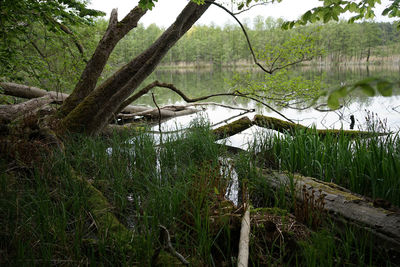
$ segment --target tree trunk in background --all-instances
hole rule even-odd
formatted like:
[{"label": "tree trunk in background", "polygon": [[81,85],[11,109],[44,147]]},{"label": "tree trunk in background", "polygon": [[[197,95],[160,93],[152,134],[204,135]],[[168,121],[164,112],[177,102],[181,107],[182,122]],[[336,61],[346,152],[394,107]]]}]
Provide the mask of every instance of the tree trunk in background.
[{"label": "tree trunk in background", "polygon": [[153,71],[168,51],[192,26],[203,14],[211,4],[198,5],[190,1],[171,26],[147,49],[118,71],[81,101],[61,122],[61,131],[82,132],[91,135],[97,135],[109,122],[121,104]]}]

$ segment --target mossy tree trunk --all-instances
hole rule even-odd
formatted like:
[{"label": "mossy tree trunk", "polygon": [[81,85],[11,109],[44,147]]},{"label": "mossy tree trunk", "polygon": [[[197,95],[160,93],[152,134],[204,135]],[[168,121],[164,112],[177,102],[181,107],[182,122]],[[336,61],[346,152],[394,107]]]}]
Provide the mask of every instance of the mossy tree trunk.
[{"label": "mossy tree trunk", "polygon": [[[64,132],[79,132],[91,135],[97,135],[109,122],[117,111],[120,106],[154,70],[158,64],[169,50],[192,26],[202,15],[208,8],[211,4],[198,5],[192,2],[189,2],[171,26],[147,49],[119,70],[103,83],[96,88],[92,89],[97,81],[106,61],[109,55],[98,55],[104,60],[99,60],[104,63],[97,67],[89,68],[90,62],[82,75],[81,79],[74,91],[61,108],[61,117],[60,130]],[[108,38],[103,38],[99,45],[107,46],[108,42],[113,45],[117,37],[107,41],[103,41]],[[118,29],[119,23],[114,22],[116,19],[112,16],[109,28]],[[137,11],[135,18],[139,19],[144,11]],[[138,23],[133,19],[129,21],[132,25]],[[107,30],[106,35],[111,33]],[[126,27],[123,23],[121,27]],[[95,61],[94,57],[90,61]]]},{"label": "mossy tree trunk", "polygon": [[119,41],[131,30],[136,27],[139,20],[147,11],[135,6],[124,18],[124,19],[118,22],[118,16],[116,8],[112,10],[108,27],[91,58],[87,64],[73,92],[66,100],[60,111],[61,115],[66,115],[70,112],[88,95],[95,89],[97,81],[106,64],[111,53]]}]

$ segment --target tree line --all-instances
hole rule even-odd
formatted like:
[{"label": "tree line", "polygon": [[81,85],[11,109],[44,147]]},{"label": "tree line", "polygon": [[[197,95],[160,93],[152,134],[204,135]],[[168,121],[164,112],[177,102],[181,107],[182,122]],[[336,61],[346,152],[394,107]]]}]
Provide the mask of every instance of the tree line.
[{"label": "tree line", "polygon": [[[278,47],[287,47],[294,37],[300,33],[302,37],[312,36],[313,46],[319,50],[313,57],[312,63],[322,64],[363,63],[375,63],[395,62],[396,56],[400,55],[400,35],[394,23],[366,22],[349,24],[343,21],[329,23],[322,25],[312,25],[299,27],[289,30],[281,30],[282,19],[266,18],[259,16],[252,21],[245,19],[243,23],[257,57],[262,61],[265,57],[265,51],[271,51]],[[90,24],[80,25],[72,28],[75,35],[68,38],[38,23],[33,23],[24,28],[24,34],[10,40],[6,47],[13,47],[13,53],[6,52],[7,64],[0,65],[0,78],[5,77],[9,80],[32,85],[51,90],[69,92],[80,78],[76,73],[81,73],[101,37],[107,28],[108,22],[104,19],[98,19]],[[160,64],[171,67],[202,66],[206,65],[215,67],[248,65],[253,64],[248,44],[239,25],[227,23],[223,26],[213,25],[195,25],[181,39],[176,45],[172,47]],[[137,27],[123,38],[116,47],[110,57],[99,79],[100,82],[108,77],[119,67],[126,63],[154,42],[162,33],[165,29],[154,24],[146,27],[139,23]],[[78,39],[84,51],[76,49],[75,39]]]},{"label": "tree line", "polygon": [[[400,36],[395,24],[378,22],[366,22],[350,24],[344,21],[330,23],[323,25],[313,25],[287,30],[281,30],[282,19],[266,18],[258,16],[252,22],[245,20],[244,24],[254,49],[258,53],[262,53],[272,46],[280,46],[289,40],[291,36],[299,31],[307,35],[312,35],[317,40],[316,44],[323,53],[314,61],[326,64],[372,62],[379,62],[391,60],[394,55],[398,55],[400,50]],[[247,42],[239,25],[227,23],[223,26],[212,25],[198,25],[193,27],[171,50],[162,63],[172,65],[179,62],[203,64],[208,63],[218,66],[250,62],[252,59]],[[113,56],[113,63],[124,62],[136,53],[146,47],[162,33],[163,29],[152,23],[147,27],[141,25],[124,39],[116,49]]]}]

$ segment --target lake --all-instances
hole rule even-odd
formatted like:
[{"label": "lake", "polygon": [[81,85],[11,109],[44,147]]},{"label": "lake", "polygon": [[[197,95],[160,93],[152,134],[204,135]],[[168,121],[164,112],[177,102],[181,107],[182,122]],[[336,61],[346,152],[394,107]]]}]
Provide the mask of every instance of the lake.
[{"label": "lake", "polygon": [[[322,112],[312,108],[304,110],[288,109],[275,107],[287,117],[296,122],[306,126],[316,125],[319,129],[350,129],[350,115],[354,115],[356,120],[355,129],[365,128],[366,117],[368,112],[386,123],[391,130],[396,131],[400,129],[400,90],[395,90],[390,98],[379,96],[369,97],[361,93],[357,93],[345,100],[343,108],[334,111]],[[246,70],[225,69],[221,70],[205,69],[195,70],[156,70],[143,85],[147,84],[154,80],[173,84],[191,98],[212,94],[232,91],[227,81],[231,79],[236,72],[245,74]],[[354,65],[353,66],[321,67],[304,66],[296,70],[306,77],[310,78],[323,73],[325,83],[329,89],[337,88],[342,84],[349,84],[367,77],[380,77],[392,80],[397,80],[400,72],[400,66],[376,66]],[[256,113],[283,119],[280,115],[265,107],[257,105],[250,100],[228,97],[216,97],[205,102],[215,102],[227,105],[250,109],[255,108],[256,112],[247,114],[251,119]],[[223,124],[231,117],[239,115],[242,111],[229,109],[216,106],[205,106],[206,110],[199,113],[202,116],[208,118],[211,124]],[[154,92],[158,106],[178,104],[184,104],[183,100],[176,94],[164,88],[157,88]],[[178,128],[187,127],[191,120],[199,115],[198,114],[176,118],[163,123],[162,131],[173,130]],[[154,106],[151,94],[147,94],[134,104]],[[231,138],[234,144],[246,142],[243,135]],[[263,79],[264,73],[255,70],[251,72],[255,79]],[[252,136],[254,129],[244,135]],[[157,125],[154,130],[158,131]]]}]

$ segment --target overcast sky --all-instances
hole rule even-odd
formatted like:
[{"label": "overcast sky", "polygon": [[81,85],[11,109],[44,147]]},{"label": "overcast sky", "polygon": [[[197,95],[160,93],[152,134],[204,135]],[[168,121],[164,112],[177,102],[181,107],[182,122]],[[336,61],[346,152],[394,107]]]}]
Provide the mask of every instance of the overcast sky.
[{"label": "overcast sky", "polygon": [[[258,15],[265,17],[271,16],[277,18],[282,18],[286,20],[292,20],[296,19],[308,10],[321,4],[321,2],[317,0],[284,0],[280,3],[264,6],[258,6],[239,16],[240,19],[249,18],[251,23],[251,20]],[[140,22],[144,23],[147,27],[150,23],[155,23],[159,26],[167,27],[171,24],[182,9],[187,4],[188,0],[159,0],[155,7],[144,16]],[[137,5],[138,1],[132,0],[91,0],[89,7],[103,11],[107,13],[106,19],[108,19],[110,13],[113,8],[118,8],[119,19],[123,18],[131,9]],[[233,23],[233,21],[227,13],[221,9],[215,6],[211,6],[197,23],[209,25],[212,22],[218,25],[222,26],[227,22]],[[383,0],[376,14],[380,14],[384,8],[389,4],[388,0]],[[388,21],[386,18],[378,17],[378,21]]]}]

